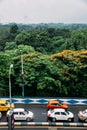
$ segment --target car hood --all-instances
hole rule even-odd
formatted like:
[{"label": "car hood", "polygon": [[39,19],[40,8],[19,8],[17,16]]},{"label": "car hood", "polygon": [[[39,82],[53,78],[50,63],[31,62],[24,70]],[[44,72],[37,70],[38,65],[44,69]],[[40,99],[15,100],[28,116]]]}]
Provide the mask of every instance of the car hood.
[{"label": "car hood", "polygon": [[29,111],[28,112],[27,116],[31,116],[34,115],[33,112]]},{"label": "car hood", "polygon": [[67,115],[70,117],[74,117],[74,114],[72,112],[68,111],[69,114]]}]

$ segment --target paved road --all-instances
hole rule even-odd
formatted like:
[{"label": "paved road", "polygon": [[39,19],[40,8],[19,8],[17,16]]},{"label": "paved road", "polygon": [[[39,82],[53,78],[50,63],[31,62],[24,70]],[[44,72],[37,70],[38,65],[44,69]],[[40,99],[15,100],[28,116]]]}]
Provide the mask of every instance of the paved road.
[{"label": "paved road", "polygon": [[[17,108],[18,107],[22,107],[32,111],[33,112],[35,117],[34,122],[46,122],[47,120],[47,109],[46,105],[37,105],[23,104],[16,104],[15,107]],[[82,105],[84,106],[81,106],[77,105],[79,106],[73,105],[75,106],[69,105],[69,109],[67,109],[74,113],[75,117],[75,118],[74,122],[78,122],[78,114],[77,116],[78,112],[78,111],[82,110],[87,109],[87,106]],[[3,116],[0,122],[5,121],[6,121],[6,113],[2,113],[3,115]]]},{"label": "paved road", "polygon": [[[47,115],[47,110],[46,105],[37,105],[23,104],[16,104],[15,106],[16,108],[21,107],[23,107],[27,109],[32,111],[34,113],[35,117],[34,122],[46,122],[47,121],[47,117],[46,113]],[[68,127],[66,129],[65,125],[63,128],[56,128],[58,127],[55,128],[50,127],[52,126],[48,126],[44,128],[43,127],[45,126],[41,126],[41,128],[34,126],[32,127],[28,126],[28,128],[25,126],[26,127],[20,126],[17,128],[15,126],[14,130],[87,130],[87,127],[83,127],[79,128],[81,127],[74,128]],[[69,110],[73,112],[75,116],[75,121],[73,122],[78,122],[78,118],[77,114],[79,110],[82,110],[87,109],[87,106],[82,105],[84,106],[78,106],[80,105],[76,106],[77,105],[74,106],[69,105]],[[3,116],[0,122],[5,122],[6,120],[6,113],[3,113]],[[0,126],[0,130],[8,130],[8,128],[7,127],[3,128]]]},{"label": "paved road", "polygon": [[[46,105],[35,105],[25,104],[27,105],[23,104],[18,105],[20,104],[16,104],[15,108],[16,107],[23,107],[30,110],[34,113],[35,117],[34,121],[37,122],[46,122],[47,120],[47,109]],[[77,105],[79,106],[73,105],[75,106],[70,105],[69,106],[68,110],[69,110],[74,113],[75,117],[75,120],[73,121],[78,122],[78,114],[77,116],[78,112],[78,111],[82,110],[87,109],[87,106],[81,105],[83,106]]]}]

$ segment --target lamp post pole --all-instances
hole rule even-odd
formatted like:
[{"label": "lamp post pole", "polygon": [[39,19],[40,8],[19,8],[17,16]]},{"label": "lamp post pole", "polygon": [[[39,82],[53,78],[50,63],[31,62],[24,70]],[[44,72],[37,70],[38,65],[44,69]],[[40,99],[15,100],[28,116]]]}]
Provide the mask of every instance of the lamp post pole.
[{"label": "lamp post pole", "polygon": [[8,118],[8,130],[14,130],[14,118],[12,108],[12,104],[11,91],[11,69],[13,68],[13,64],[11,64],[9,68],[9,91],[10,105],[10,112]]},{"label": "lamp post pole", "polygon": [[10,104],[10,111],[11,109],[12,100],[11,97],[11,69],[13,68],[13,64],[11,64],[9,68],[9,92]]},{"label": "lamp post pole", "polygon": [[22,84],[22,95],[24,98],[24,77],[23,64],[23,59],[22,50],[20,50],[21,54],[21,67],[22,71],[21,72]]}]

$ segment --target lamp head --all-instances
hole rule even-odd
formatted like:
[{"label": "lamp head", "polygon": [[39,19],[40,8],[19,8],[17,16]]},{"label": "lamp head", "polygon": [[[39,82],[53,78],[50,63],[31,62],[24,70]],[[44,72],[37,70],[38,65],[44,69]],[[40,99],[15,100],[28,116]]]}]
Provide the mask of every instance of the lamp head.
[{"label": "lamp head", "polygon": [[11,63],[10,68],[13,68],[13,64],[12,65]]}]

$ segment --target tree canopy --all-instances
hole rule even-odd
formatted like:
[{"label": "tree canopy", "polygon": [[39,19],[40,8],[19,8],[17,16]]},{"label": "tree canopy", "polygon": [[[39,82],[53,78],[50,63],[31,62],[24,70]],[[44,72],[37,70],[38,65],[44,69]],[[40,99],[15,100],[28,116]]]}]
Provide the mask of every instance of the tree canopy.
[{"label": "tree canopy", "polygon": [[78,28],[80,29],[72,28],[74,29],[68,28],[61,28],[46,26],[41,26],[41,25],[37,27],[32,26],[27,28],[21,27],[16,24],[15,24],[10,27],[8,25],[3,32],[1,27],[0,32],[4,33],[0,36],[0,90],[0,94],[3,96],[8,96],[9,90],[9,68],[10,64],[14,65],[11,75],[12,83],[12,96],[23,96],[21,95],[22,89],[22,78],[21,71],[22,73],[21,62],[21,54],[23,57],[24,81],[25,96],[56,97],[82,97],[86,98],[87,96],[87,73],[86,75],[87,67],[87,34],[87,28]]}]

